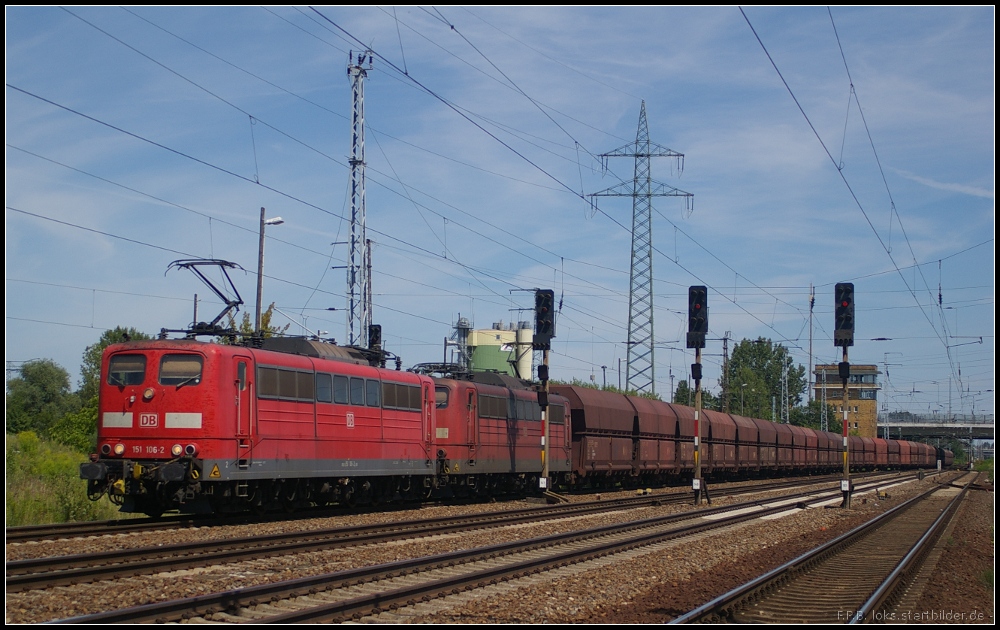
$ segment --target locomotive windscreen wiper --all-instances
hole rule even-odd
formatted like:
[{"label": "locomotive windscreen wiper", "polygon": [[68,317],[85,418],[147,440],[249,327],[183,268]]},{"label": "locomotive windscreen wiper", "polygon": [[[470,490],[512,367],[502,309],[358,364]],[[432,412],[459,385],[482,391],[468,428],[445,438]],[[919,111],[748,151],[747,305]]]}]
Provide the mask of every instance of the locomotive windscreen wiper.
[{"label": "locomotive windscreen wiper", "polygon": [[189,383],[193,381],[198,382],[200,381],[200,375],[195,375],[183,380],[176,384],[176,388],[179,389]]}]

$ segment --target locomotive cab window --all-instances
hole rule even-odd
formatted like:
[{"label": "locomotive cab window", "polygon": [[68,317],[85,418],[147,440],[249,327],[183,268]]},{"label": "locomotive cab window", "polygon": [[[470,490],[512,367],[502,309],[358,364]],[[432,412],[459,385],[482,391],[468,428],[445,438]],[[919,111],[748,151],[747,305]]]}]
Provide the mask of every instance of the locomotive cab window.
[{"label": "locomotive cab window", "polygon": [[162,357],[160,365],[159,380],[160,385],[175,385],[179,387],[185,385],[196,385],[200,383],[202,375],[202,356],[184,354],[182,355],[166,355]]},{"label": "locomotive cab window", "polygon": [[449,399],[449,391],[447,387],[437,386],[435,389],[435,394],[436,408],[443,409],[448,407]]},{"label": "locomotive cab window", "polygon": [[117,386],[134,385],[141,385],[144,381],[145,375],[146,357],[143,355],[115,355],[110,358],[108,373],[108,384]]}]

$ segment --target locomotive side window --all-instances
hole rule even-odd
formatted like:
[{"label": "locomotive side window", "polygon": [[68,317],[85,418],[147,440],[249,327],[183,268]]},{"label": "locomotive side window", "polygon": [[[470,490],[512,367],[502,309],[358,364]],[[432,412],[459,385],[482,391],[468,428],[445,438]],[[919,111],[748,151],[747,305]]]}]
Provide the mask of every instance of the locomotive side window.
[{"label": "locomotive side window", "polygon": [[486,417],[504,419],[508,418],[508,401],[506,398],[480,394],[479,397],[479,416]]},{"label": "locomotive side window", "polygon": [[366,404],[365,387],[364,378],[352,378],[350,380],[350,392],[351,404],[354,405],[364,406]]},{"label": "locomotive side window", "polygon": [[278,398],[293,399],[297,397],[296,382],[297,382],[296,373],[288,370],[278,370]]},{"label": "locomotive side window", "polygon": [[198,355],[165,355],[161,358],[159,380],[160,385],[175,385],[179,387],[185,385],[196,385],[200,383],[202,374],[202,357]]},{"label": "locomotive side window", "polygon": [[258,375],[257,380],[259,397],[274,398],[278,397],[278,370],[273,368],[258,367]]},{"label": "locomotive side window", "polygon": [[541,409],[536,401],[527,401],[526,405],[530,414],[530,420],[541,421]]},{"label": "locomotive side window", "polygon": [[565,422],[564,418],[565,410],[563,405],[549,405],[548,410],[548,422],[555,424],[562,424]]},{"label": "locomotive side window", "polygon": [[380,407],[380,381],[370,379],[366,381],[366,404],[370,407]]},{"label": "locomotive side window", "polygon": [[297,392],[296,397],[300,400],[313,402],[315,397],[314,392],[314,375],[310,372],[295,372],[296,376]]},{"label": "locomotive side window", "polygon": [[247,365],[244,361],[239,361],[237,369],[237,375],[238,387],[239,391],[245,391],[247,384]]},{"label": "locomotive side window", "polygon": [[313,402],[315,398],[316,382],[317,377],[313,372],[289,370],[269,367],[258,367],[258,398],[275,398],[287,400],[297,400],[309,402]]},{"label": "locomotive side window", "polygon": [[338,404],[349,404],[349,379],[345,376],[334,376],[333,380],[334,392],[334,402]]},{"label": "locomotive side window", "polygon": [[393,383],[387,382],[382,384],[383,398],[382,403],[384,408],[417,411],[422,410],[421,388],[417,386],[411,386],[400,383]]},{"label": "locomotive side window", "polygon": [[139,385],[144,382],[146,361],[145,355],[116,355],[111,357],[109,364],[108,379],[108,384],[117,386],[134,385]]},{"label": "locomotive side window", "polygon": [[447,408],[449,403],[449,391],[447,387],[439,386],[435,388],[436,408],[441,409]]},{"label": "locomotive side window", "polygon": [[329,403],[333,402],[333,393],[332,374],[316,373],[316,402]]},{"label": "locomotive side window", "polygon": [[383,396],[382,395],[384,408],[398,408],[396,390],[396,385],[393,383],[386,382],[382,384]]},{"label": "locomotive side window", "polygon": [[408,400],[409,398],[409,409],[415,411],[420,411],[422,408],[422,403],[421,388],[418,386],[407,386],[409,393]]}]

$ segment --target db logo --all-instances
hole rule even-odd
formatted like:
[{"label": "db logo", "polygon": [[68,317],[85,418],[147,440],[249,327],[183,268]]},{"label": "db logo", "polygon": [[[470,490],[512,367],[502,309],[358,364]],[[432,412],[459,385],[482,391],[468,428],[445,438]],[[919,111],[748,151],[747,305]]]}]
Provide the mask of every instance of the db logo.
[{"label": "db logo", "polygon": [[139,421],[139,426],[145,428],[156,428],[158,424],[158,418],[157,414],[153,413],[144,413],[140,414]]},{"label": "db logo", "polygon": [[355,424],[355,417],[353,413],[346,413],[346,424],[347,428],[354,428]]}]

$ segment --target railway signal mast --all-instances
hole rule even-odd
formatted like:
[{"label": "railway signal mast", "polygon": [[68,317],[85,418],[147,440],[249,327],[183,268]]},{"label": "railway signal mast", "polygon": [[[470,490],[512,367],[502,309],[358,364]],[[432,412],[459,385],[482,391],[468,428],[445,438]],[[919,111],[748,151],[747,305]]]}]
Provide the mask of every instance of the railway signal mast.
[{"label": "railway signal mast", "polygon": [[842,401],[843,409],[842,416],[843,448],[843,478],[841,484],[843,498],[842,507],[849,509],[851,504],[852,485],[849,470],[849,425],[848,421],[849,399],[848,382],[850,375],[850,365],[848,361],[848,347],[854,345],[854,283],[836,283],[835,288],[835,321],[834,344],[843,348],[842,360],[838,366],[839,375],[842,380]]},{"label": "railway signal mast", "polygon": [[538,366],[538,377],[541,384],[541,389],[538,393],[538,403],[540,407],[543,430],[541,449],[542,465],[542,474],[539,480],[539,486],[542,491],[549,491],[549,429],[547,405],[549,388],[549,352],[551,345],[551,339],[555,337],[555,310],[554,291],[550,289],[535,289],[535,330],[532,342],[533,349],[543,351],[543,359],[542,364]]},{"label": "railway signal mast", "polygon": [[370,244],[366,236],[365,164],[364,95],[364,80],[372,66],[372,51],[359,52],[356,61],[352,50],[349,55],[348,75],[351,79],[353,100],[352,115],[352,152],[349,162],[351,166],[351,220],[347,274],[347,319],[348,345],[368,346],[368,330],[372,323],[370,276]]},{"label": "railway signal mast", "polygon": [[705,347],[708,328],[707,286],[698,285],[689,287],[689,315],[688,319],[687,348],[695,349],[696,353],[695,362],[691,367],[691,373],[695,383],[695,420],[694,453],[695,471],[692,483],[695,499],[695,505],[700,505],[702,492],[710,504],[707,486],[701,474],[701,463],[700,450],[701,440],[700,419],[702,408],[702,400],[701,381],[702,377],[701,350]]},{"label": "railway signal mast", "polygon": [[652,231],[652,196],[685,196],[689,209],[693,195],[653,180],[650,175],[650,157],[671,157],[676,158],[679,172],[683,170],[684,155],[649,140],[644,100],[641,106],[639,123],[635,142],[601,155],[606,170],[608,157],[630,157],[635,159],[634,176],[632,182],[624,182],[600,192],[588,195],[596,208],[595,196],[625,196],[633,198],[633,218],[626,379],[626,389],[655,394],[653,316]]}]

